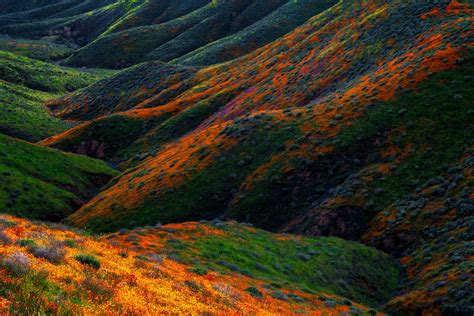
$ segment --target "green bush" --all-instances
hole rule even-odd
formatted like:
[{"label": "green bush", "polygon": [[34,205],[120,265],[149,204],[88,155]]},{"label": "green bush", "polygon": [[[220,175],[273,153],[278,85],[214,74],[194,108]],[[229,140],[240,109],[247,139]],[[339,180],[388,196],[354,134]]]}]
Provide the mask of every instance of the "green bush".
[{"label": "green bush", "polygon": [[101,265],[99,259],[98,260],[95,256],[87,254],[80,254],[74,257],[74,258],[83,264],[89,265],[95,269],[99,269]]}]

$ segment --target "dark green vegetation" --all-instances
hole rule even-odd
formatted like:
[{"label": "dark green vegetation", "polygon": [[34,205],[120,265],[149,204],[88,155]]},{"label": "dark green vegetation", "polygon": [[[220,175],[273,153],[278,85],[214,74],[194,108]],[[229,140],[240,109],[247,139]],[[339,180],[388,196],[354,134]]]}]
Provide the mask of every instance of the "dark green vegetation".
[{"label": "dark green vegetation", "polygon": [[0,37],[0,51],[5,51],[17,54],[23,56],[39,60],[46,61],[53,61],[65,58],[74,52],[74,49],[66,45],[62,44],[57,44],[50,41],[42,40],[37,40],[19,39],[7,37]]},{"label": "dark green vegetation", "polygon": [[88,254],[80,254],[76,256],[74,258],[83,264],[88,265],[95,269],[99,269],[100,267],[100,261],[95,256]]},{"label": "dark green vegetation", "polygon": [[35,219],[52,220],[60,220],[69,214],[82,204],[84,200],[94,195],[96,190],[109,181],[117,172],[110,168],[104,163],[87,157],[62,153],[55,150],[40,147],[21,141],[0,134],[0,206],[11,213]]},{"label": "dark green vegetation", "polygon": [[474,97],[472,90],[474,71],[474,51],[471,51],[455,70],[443,72],[432,76],[414,91],[402,95],[394,101],[374,106],[365,113],[361,119],[339,136],[341,148],[354,148],[354,150],[364,150],[358,144],[373,140],[379,135],[386,135],[387,146],[393,146],[401,151],[408,147],[410,152],[410,157],[397,165],[397,168],[383,179],[377,179],[368,185],[373,191],[377,188],[384,190],[381,194],[375,195],[374,202],[377,207],[385,207],[402,196],[412,191],[418,186],[439,175],[444,167],[459,160],[467,148],[471,146],[472,137],[474,133]]},{"label": "dark green vegetation", "polygon": [[[254,284],[245,284],[243,292],[257,298],[270,297],[295,302],[303,298],[282,293],[287,287],[312,293],[327,292],[398,313],[471,315],[474,299],[470,293],[472,274],[472,141],[474,133],[473,54],[470,33],[473,10],[459,1],[360,1],[287,0],[184,1],[135,0],[117,1],[42,0],[31,4],[32,11],[10,2],[0,16],[0,32],[34,38],[19,40],[1,37],[0,77],[0,206],[12,213],[37,219],[60,220],[97,233],[120,231],[112,236],[148,250],[162,237],[169,237],[156,253],[133,254],[138,265],[161,263],[166,257],[188,264],[192,276],[205,276],[211,271],[256,279]],[[32,245],[27,238],[18,243],[34,256],[58,265],[63,257],[50,251],[53,246]],[[180,234],[180,225],[137,229],[126,238],[127,229],[159,223],[186,222],[192,220],[215,220],[198,224],[197,229]],[[219,221],[214,218],[245,222],[270,231],[332,238],[301,238],[278,235]],[[130,67],[118,73],[59,67],[44,60],[78,66]],[[107,262],[84,253],[74,257],[89,270]],[[120,174],[98,160],[38,147],[46,146],[102,159],[124,171]],[[389,257],[374,249],[334,237],[363,242],[393,256]],[[186,284],[193,292],[202,290],[196,282],[189,280]],[[157,239],[141,244],[147,233],[155,234]],[[38,146],[9,137],[38,142]],[[10,240],[0,231],[5,244]],[[404,266],[401,274],[395,262]],[[22,269],[10,273],[25,275]],[[351,300],[337,302],[350,306]]]},{"label": "dark green vegetation", "polygon": [[[243,121],[224,130],[225,137],[215,153],[213,148],[203,148],[193,154],[193,158],[197,160],[219,157],[212,165],[201,171],[190,172],[185,183],[176,186],[172,189],[162,191],[158,193],[153,192],[141,203],[141,207],[134,210],[124,210],[118,202],[112,206],[115,211],[124,215],[124,218],[104,218],[96,217],[88,223],[87,228],[97,232],[108,232],[116,230],[122,227],[131,227],[149,224],[155,222],[163,222],[168,223],[202,219],[211,219],[222,214],[223,206],[231,200],[244,179],[261,165],[266,162],[275,154],[286,149],[281,144],[298,137],[297,129],[274,120],[270,116],[260,115]],[[127,183],[129,189],[139,188],[145,185],[144,181],[136,183],[150,171],[146,169],[135,174]],[[274,219],[268,223],[288,220],[290,213],[273,213]],[[229,148],[223,145],[236,139],[240,140],[236,145]],[[131,168],[125,175],[135,171]],[[228,216],[234,216],[239,215],[234,213]],[[87,208],[83,209],[87,213]]]},{"label": "dark green vegetation", "polygon": [[[150,230],[137,231],[138,234],[156,234],[167,241],[165,248],[169,257],[179,262],[195,266],[192,271],[198,274],[206,274],[206,271],[216,271],[226,274],[241,274],[257,280],[265,280],[265,287],[283,300],[303,300],[299,297],[287,297],[278,290],[282,288],[293,289],[315,294],[321,292],[339,295],[367,305],[376,307],[387,300],[398,284],[400,270],[392,259],[383,253],[355,242],[350,242],[337,238],[300,238],[287,235],[278,235],[236,224],[217,221],[209,222],[198,223],[195,230],[183,230],[164,227]],[[127,239],[134,240],[140,238],[132,233]],[[208,233],[209,227],[218,231]],[[196,237],[187,239],[187,235]]]},{"label": "dark green vegetation", "polygon": [[176,63],[192,65],[205,65],[230,60],[243,55],[276,39],[297,27],[313,16],[335,4],[336,0],[306,0],[300,1],[278,0],[255,0],[213,1],[209,0],[187,1],[132,0],[122,1],[113,0],[89,1],[69,0],[55,3],[38,3],[30,8],[8,4],[4,14],[0,14],[0,32],[16,36],[28,36],[34,38],[48,37],[48,41],[84,46],[72,55],[68,61],[69,65],[119,68],[150,60],[170,61],[176,59]]}]

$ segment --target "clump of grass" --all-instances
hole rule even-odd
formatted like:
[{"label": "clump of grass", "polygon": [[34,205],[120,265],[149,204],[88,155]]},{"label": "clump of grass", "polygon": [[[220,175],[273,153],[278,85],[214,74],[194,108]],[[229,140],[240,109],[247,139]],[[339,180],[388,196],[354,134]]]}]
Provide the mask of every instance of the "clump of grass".
[{"label": "clump of grass", "polygon": [[192,267],[188,270],[191,272],[201,276],[206,275],[208,272],[209,271],[205,268],[201,266],[194,266],[196,267]]},{"label": "clump of grass", "polygon": [[92,255],[88,254],[79,254],[74,257],[76,260],[83,264],[88,265],[95,269],[99,269],[101,265],[99,259]]},{"label": "clump of grass", "polygon": [[35,241],[31,239],[21,239],[16,242],[18,246],[24,247],[33,248],[37,246],[37,245]]},{"label": "clump of grass", "polygon": [[64,240],[65,247],[66,246],[71,248],[75,248],[77,246],[77,242],[73,239],[68,239]]},{"label": "clump of grass", "polygon": [[244,290],[252,296],[257,298],[261,298],[263,297],[263,293],[254,286],[251,286],[247,288]]}]

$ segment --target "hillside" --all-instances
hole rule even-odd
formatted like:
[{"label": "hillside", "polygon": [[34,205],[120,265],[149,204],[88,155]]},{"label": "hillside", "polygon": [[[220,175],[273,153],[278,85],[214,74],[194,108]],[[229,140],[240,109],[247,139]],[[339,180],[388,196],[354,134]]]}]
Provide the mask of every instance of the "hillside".
[{"label": "hillside", "polygon": [[111,72],[95,70],[86,72],[58,66],[0,50],[0,204],[0,208],[4,211],[34,219],[51,220],[61,220],[74,211],[97,193],[99,189],[118,173],[109,167],[104,162],[81,156],[61,152],[37,146],[26,141],[34,142],[70,128],[72,124],[53,117],[44,105],[45,101],[89,85]]},{"label": "hillside", "polygon": [[0,133],[30,141],[38,141],[44,138],[61,132],[71,127],[71,125],[51,115],[43,103],[48,100],[87,86],[104,77],[105,72],[94,71],[84,72],[73,69],[61,67],[8,52],[0,50]]},{"label": "hillside", "polygon": [[5,6],[7,14],[0,14],[0,33],[36,39],[47,37],[57,43],[70,43],[84,47],[74,52],[67,62],[68,65],[106,68],[124,68],[141,62],[156,60],[191,65],[207,65],[230,60],[243,55],[276,39],[297,27],[313,16],[324,11],[336,3],[336,0],[246,0],[218,1],[205,0],[193,1],[182,0],[176,1],[142,0],[113,1],[109,0],[87,1],[68,0],[57,3],[46,2],[42,5],[38,4],[30,10],[7,3]]},{"label": "hillside", "polygon": [[[396,284],[398,269],[387,255],[362,245],[333,238],[302,238],[272,234],[231,223],[186,223],[123,232],[99,238],[90,237],[57,225],[35,224],[9,216],[1,216],[0,221],[0,259],[0,312],[11,312],[31,314],[54,313],[124,313],[141,314],[170,313],[266,313],[288,314],[294,312],[306,314],[318,312],[333,314],[340,312],[376,314],[375,310],[360,304],[360,301],[373,303],[383,300]],[[292,256],[283,256],[275,263],[274,257],[291,251]],[[366,288],[360,287],[360,282],[366,284]],[[342,293],[354,299],[343,298]]]},{"label": "hillside", "polygon": [[473,315],[474,106],[473,79],[474,74],[473,7],[470,1],[294,0],[4,0],[0,7],[0,315],[182,314],[305,315]]},{"label": "hillside", "polygon": [[34,219],[51,220],[60,220],[70,214],[95,194],[98,189],[118,173],[102,162],[87,157],[64,153],[34,145],[0,134],[0,206],[4,211]]},{"label": "hillside", "polygon": [[[373,181],[365,187],[373,202],[362,200],[355,205],[341,205],[341,212],[367,213],[367,219],[361,218],[363,226],[377,210],[419,184],[432,177],[443,164],[456,161],[470,141],[473,127],[466,115],[472,108],[469,79],[472,75],[472,61],[467,34],[472,11],[462,4],[405,4],[401,2],[383,6],[369,5],[358,7],[339,4],[287,36],[243,58],[221,66],[201,69],[192,77],[145,98],[142,84],[135,86],[135,96],[144,98],[129,110],[89,121],[41,143],[61,149],[82,152],[120,162],[124,169],[132,165],[114,184],[69,218],[71,223],[106,230],[150,224],[157,221],[172,222],[221,216],[250,222],[271,230],[282,229],[328,199],[327,192],[338,192],[360,172],[380,167],[388,175],[394,170],[383,166],[396,163],[396,169],[382,194],[375,194],[381,181]],[[67,118],[87,97],[87,88],[78,99],[75,95],[50,104]],[[83,114],[94,118],[95,112],[114,104],[106,90],[102,90],[101,106],[82,106]],[[133,136],[125,140],[99,132],[108,126],[118,126],[122,132]],[[416,163],[430,157],[418,180],[408,175]],[[397,29],[411,29],[409,33],[399,33],[395,42],[393,26],[395,20],[400,21]],[[353,23],[351,27],[334,34],[334,29]],[[358,238],[362,232],[357,231],[349,237]],[[358,56],[348,60],[343,56]],[[453,99],[457,108],[450,105]]]}]

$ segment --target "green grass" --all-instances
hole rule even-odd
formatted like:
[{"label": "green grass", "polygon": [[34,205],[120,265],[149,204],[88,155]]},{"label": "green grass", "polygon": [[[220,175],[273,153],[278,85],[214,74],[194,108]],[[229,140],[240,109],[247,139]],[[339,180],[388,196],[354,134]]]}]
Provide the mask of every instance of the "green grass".
[{"label": "green grass", "polygon": [[101,78],[101,76],[93,73],[88,73],[73,69],[56,66],[52,64],[28,58],[4,51],[0,51],[0,78],[7,82],[24,86],[31,89],[54,93],[64,93],[76,90],[91,84]]},{"label": "green grass", "polygon": [[83,264],[88,265],[97,270],[98,269],[99,269],[101,265],[99,259],[92,255],[88,254],[80,254],[74,257],[77,261],[78,261]]},{"label": "green grass", "polygon": [[103,162],[82,156],[63,153],[52,149],[37,146],[0,134],[0,194],[0,209],[18,215],[36,219],[60,220],[73,211],[83,199],[90,197],[92,193],[118,173]]},{"label": "green grass", "polygon": [[340,295],[371,306],[380,306],[390,295],[397,285],[399,275],[399,271],[393,260],[387,255],[358,243],[346,241],[338,238],[303,238],[287,236],[279,240],[276,235],[260,230],[252,230],[240,225],[217,222],[214,227],[223,231],[224,235],[207,234],[202,237],[191,239],[169,239],[166,247],[172,256],[179,261],[195,265],[198,272],[202,273],[206,270],[213,270],[222,273],[237,273],[249,276],[256,279],[267,281],[270,288],[277,290],[281,287],[297,289],[312,293],[325,292]]},{"label": "green grass", "polygon": [[112,73],[104,70],[88,70],[87,72],[55,66],[55,65],[6,52],[0,50],[0,132],[13,137],[35,142],[52,135],[57,134],[68,128],[72,125],[52,116],[44,105],[46,101],[58,97],[63,94],[86,86]]},{"label": "green grass", "polygon": [[[114,204],[115,212],[124,214],[122,218],[111,219],[96,217],[87,224],[87,229],[99,232],[109,232],[124,227],[134,227],[151,223],[161,222],[166,223],[213,218],[222,212],[233,197],[232,190],[237,190],[245,177],[270,159],[273,155],[285,148],[281,146],[287,140],[296,138],[300,135],[296,128],[286,126],[274,120],[270,116],[260,115],[246,122],[240,121],[225,131],[230,139],[238,138],[238,144],[227,150],[222,150],[218,156],[207,168],[198,172],[189,172],[190,177],[185,184],[168,191],[164,190],[153,196],[145,196],[139,205],[130,210],[124,210],[119,204]],[[197,159],[202,159],[209,154],[210,148],[203,147],[195,154]],[[141,173],[145,174],[145,170],[134,172],[139,179]]]},{"label": "green grass", "polygon": [[47,100],[53,98],[55,95],[48,93],[34,90],[15,84],[10,83],[0,80],[0,132],[13,137],[35,142],[52,135],[57,134],[67,129],[71,125],[63,121],[50,115],[43,103]]},{"label": "green grass", "polygon": [[110,25],[109,29],[93,41],[80,49],[66,60],[68,64],[78,66],[91,66],[113,68],[122,68],[146,61],[158,60],[168,62],[174,60],[175,64],[198,65],[215,64],[242,56],[284,35],[336,3],[336,0],[289,0],[237,1],[233,2],[196,0],[192,2],[186,1],[176,1],[172,4],[145,3],[133,10]]}]

